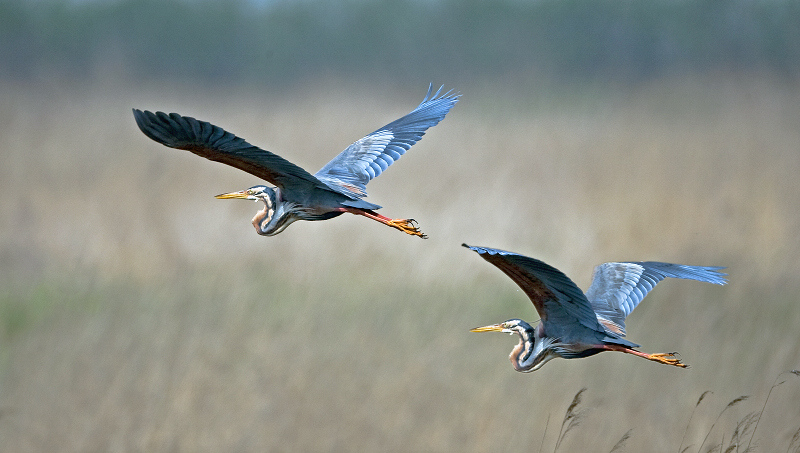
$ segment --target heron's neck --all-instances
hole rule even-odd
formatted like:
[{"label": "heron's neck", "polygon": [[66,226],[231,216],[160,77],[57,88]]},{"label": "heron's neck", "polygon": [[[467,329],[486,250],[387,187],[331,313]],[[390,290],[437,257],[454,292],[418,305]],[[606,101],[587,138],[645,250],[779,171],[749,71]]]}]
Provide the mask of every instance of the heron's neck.
[{"label": "heron's neck", "polygon": [[254,226],[259,234],[266,234],[266,231],[269,231],[268,227],[270,222],[272,221],[274,210],[270,208],[267,202],[264,202],[264,208],[258,211],[253,218],[252,221],[253,226]]},{"label": "heron's neck", "polygon": [[520,337],[520,343],[515,347],[510,356],[511,361],[515,369],[522,372],[531,372],[537,370],[550,360],[561,355],[559,352],[560,344],[556,338],[546,336],[541,323],[535,330],[525,323],[527,327],[517,332]]},{"label": "heron's neck", "polygon": [[281,198],[280,189],[275,188],[274,198],[264,197],[259,200],[264,203],[263,209],[258,211],[252,219],[252,223],[258,233],[262,235],[271,236],[279,233],[296,219],[292,212],[296,206],[294,203],[283,201]]},{"label": "heron's neck", "polygon": [[523,328],[516,332],[520,339],[519,343],[514,347],[509,357],[514,367],[517,371],[526,371],[533,366],[533,362],[537,354],[537,338],[535,330],[526,323],[519,325]]}]

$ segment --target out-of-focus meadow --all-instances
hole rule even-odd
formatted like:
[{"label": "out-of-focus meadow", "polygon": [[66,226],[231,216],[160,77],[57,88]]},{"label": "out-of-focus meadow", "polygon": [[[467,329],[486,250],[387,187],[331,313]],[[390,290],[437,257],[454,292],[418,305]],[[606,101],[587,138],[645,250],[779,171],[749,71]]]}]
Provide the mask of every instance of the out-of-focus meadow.
[{"label": "out-of-focus meadow", "polygon": [[[785,451],[800,425],[800,378],[783,372],[800,367],[800,240],[800,81],[772,70],[724,70],[650,76],[621,84],[561,83],[522,71],[506,78],[433,80],[464,95],[445,120],[367,188],[388,217],[414,217],[431,239],[422,241],[360,217],[346,216],[323,222],[298,222],[271,239],[256,235],[249,221],[259,205],[212,198],[260,182],[249,174],[153,143],[136,129],[130,108],[173,111],[210,121],[314,172],[351,142],[413,109],[425,94],[429,74],[392,84],[324,75],[277,89],[250,82],[235,84],[126,79],[123,75],[95,76],[90,83],[44,77],[30,82],[9,77],[0,86],[0,443],[9,451],[465,451],[554,449],[562,416],[577,391],[585,386],[582,423],[568,434],[558,451],[608,451],[631,428],[627,451],[696,451],[712,429],[704,448],[728,444],[738,421],[761,408],[773,383],[787,381],[773,389],[752,443],[760,451]],[[623,354],[604,354],[581,360],[555,360],[534,374],[515,373],[506,357],[517,337],[469,333],[470,328],[515,317],[537,320],[529,301],[503,274],[461,246],[462,242],[508,249],[546,260],[587,288],[594,264],[612,260],[654,260],[729,267],[730,285],[721,287],[679,280],[663,281],[628,320],[628,337],[649,352],[679,351],[689,370],[657,365]],[[717,415],[740,394],[749,399]],[[699,396],[711,392],[693,414]]]}]

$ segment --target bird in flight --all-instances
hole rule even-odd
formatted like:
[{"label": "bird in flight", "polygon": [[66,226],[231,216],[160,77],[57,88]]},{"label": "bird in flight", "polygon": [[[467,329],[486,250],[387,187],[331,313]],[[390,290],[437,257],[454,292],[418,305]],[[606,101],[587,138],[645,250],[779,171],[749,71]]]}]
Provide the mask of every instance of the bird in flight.
[{"label": "bird in flight", "polygon": [[688,367],[672,353],[649,354],[636,350],[640,346],[625,339],[625,319],[657,283],[668,277],[694,280],[721,285],[727,283],[724,273],[719,272],[723,267],[692,266],[657,262],[612,262],[601,264],[594,269],[592,282],[585,295],[571,279],[558,270],[539,260],[507,251],[463,244],[508,275],[528,296],[539,314],[540,322],[535,328],[520,319],[511,319],[502,323],[475,328],[472,332],[498,331],[518,335],[520,340],[509,356],[514,368],[522,373],[536,371],[551,359],[559,357],[570,359],[588,357],[604,351],[616,351],[630,354],[660,363],[680,367]]},{"label": "bird in flight", "polygon": [[427,129],[439,123],[459,99],[460,95],[449,91],[442,94],[442,87],[434,94],[431,87],[420,105],[410,113],[384,126],[353,143],[313,175],[302,168],[275,154],[257,147],[215,125],[175,113],[152,112],[133,109],[133,115],[140,130],[151,139],[166,146],[189,151],[202,157],[229,165],[261,178],[275,186],[257,185],[244,190],[217,195],[218,199],[245,199],[264,203],[264,208],[258,211],[252,221],[257,233],[266,236],[276,235],[297,220],[327,220],[347,212],[369,218],[411,235],[426,238],[413,219],[391,219],[376,212],[381,206],[365,201],[367,183],[382,173],[424,135]]}]

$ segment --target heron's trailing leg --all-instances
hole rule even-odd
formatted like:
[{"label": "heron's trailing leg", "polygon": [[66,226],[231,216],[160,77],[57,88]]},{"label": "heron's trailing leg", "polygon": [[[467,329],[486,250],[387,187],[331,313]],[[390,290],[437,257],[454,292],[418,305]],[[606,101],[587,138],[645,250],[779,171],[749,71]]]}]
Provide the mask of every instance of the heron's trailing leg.
[{"label": "heron's trailing leg", "polygon": [[411,235],[417,236],[426,240],[427,236],[418,229],[417,222],[413,219],[392,219],[377,213],[371,210],[353,209],[346,209],[350,213],[364,216]]},{"label": "heron's trailing leg", "polygon": [[604,349],[614,351],[622,352],[638,356],[649,360],[668,365],[684,368],[688,368],[688,366],[675,357],[677,353],[659,353],[649,354],[616,345],[604,345]]}]

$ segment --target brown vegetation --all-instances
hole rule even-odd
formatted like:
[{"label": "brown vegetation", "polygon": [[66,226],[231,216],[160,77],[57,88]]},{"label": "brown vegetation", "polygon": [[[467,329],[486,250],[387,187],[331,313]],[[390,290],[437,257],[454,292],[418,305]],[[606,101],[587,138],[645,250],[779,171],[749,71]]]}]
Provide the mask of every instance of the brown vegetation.
[{"label": "brown vegetation", "polygon": [[[533,81],[524,87],[459,86],[463,101],[395,166],[369,185],[370,201],[383,205],[384,215],[415,218],[430,238],[425,242],[351,215],[323,222],[298,222],[274,238],[257,237],[249,222],[257,207],[251,203],[215,200],[212,196],[260,182],[245,173],[152,143],[135,128],[130,108],[175,111],[212,122],[313,171],[354,140],[413,108],[424,93],[328,82],[299,93],[265,93],[253,88],[98,86],[75,88],[0,85],[0,317],[0,443],[10,451],[270,451],[517,451],[556,444],[556,419],[583,386],[583,422],[566,436],[558,450],[610,449],[633,428],[623,447],[629,451],[677,451],[680,445],[700,445],[714,423],[726,433],[725,446],[744,411],[741,404],[720,415],[721,404],[745,393],[762,402],[779,372],[799,368],[800,268],[800,86],[765,76],[711,76],[654,82],[630,90],[549,94]],[[649,351],[679,351],[689,370],[658,366],[618,354],[554,361],[533,375],[515,373],[505,357],[516,339],[470,335],[469,328],[514,317],[535,320],[532,307],[510,281],[458,245],[465,242],[517,251],[552,263],[586,288],[594,265],[608,260],[657,260],[729,267],[730,285],[723,287],[680,281],[663,282],[629,319],[628,336]],[[781,451],[797,437],[800,385],[775,387],[753,442],[760,451]],[[694,408],[699,394],[713,389],[716,404]],[[715,431],[705,446],[721,443]]]}]

